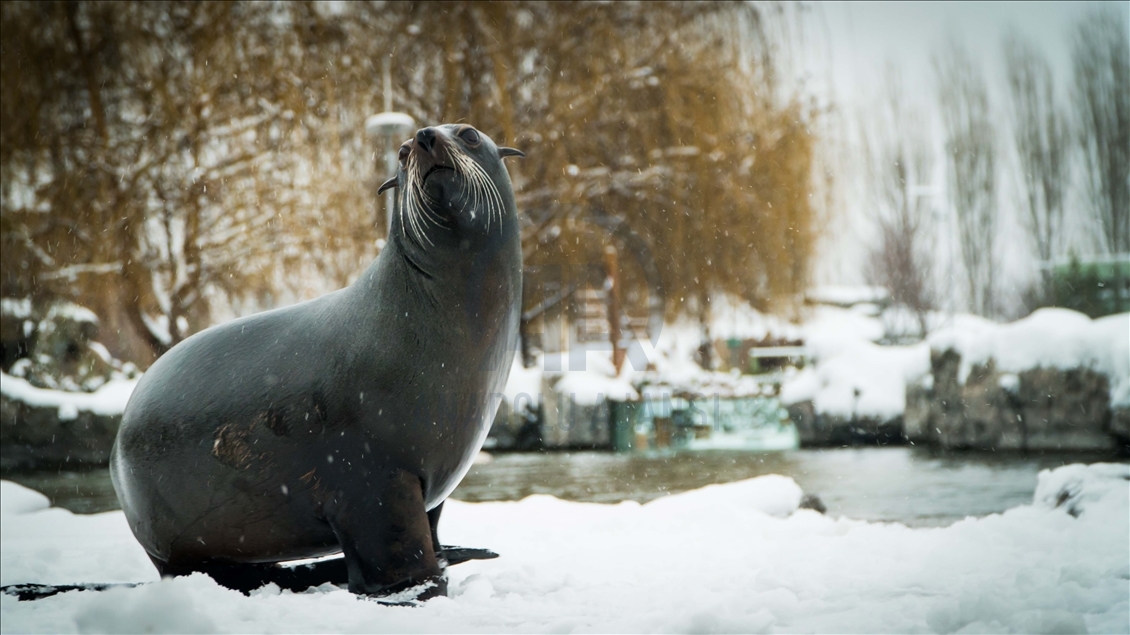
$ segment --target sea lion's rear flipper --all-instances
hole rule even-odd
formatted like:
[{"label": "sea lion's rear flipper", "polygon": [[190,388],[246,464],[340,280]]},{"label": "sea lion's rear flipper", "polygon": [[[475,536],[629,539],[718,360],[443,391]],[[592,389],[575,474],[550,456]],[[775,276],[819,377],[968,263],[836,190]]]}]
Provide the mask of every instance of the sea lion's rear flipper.
[{"label": "sea lion's rear flipper", "polygon": [[433,542],[430,522],[424,506],[422,486],[419,477],[398,469],[384,477],[381,483],[358,482],[336,493],[331,504],[326,505],[326,517],[342,548],[350,592],[378,596],[385,596],[423,585],[427,587],[417,599],[446,594],[446,583]]},{"label": "sea lion's rear flipper", "polygon": [[4,585],[0,590],[3,594],[16,597],[20,601],[30,601],[39,600],[59,594],[74,591],[101,591],[112,588],[129,588],[137,586],[142,583],[90,583],[55,585],[28,583],[22,584]]}]

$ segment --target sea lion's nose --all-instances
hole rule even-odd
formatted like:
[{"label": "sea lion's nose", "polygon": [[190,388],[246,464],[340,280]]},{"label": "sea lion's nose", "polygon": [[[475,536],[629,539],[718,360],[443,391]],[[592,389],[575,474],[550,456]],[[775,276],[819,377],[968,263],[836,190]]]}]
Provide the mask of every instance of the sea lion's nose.
[{"label": "sea lion's nose", "polygon": [[416,146],[429,155],[432,155],[436,142],[436,134],[434,128],[423,128],[417,131],[415,137]]}]

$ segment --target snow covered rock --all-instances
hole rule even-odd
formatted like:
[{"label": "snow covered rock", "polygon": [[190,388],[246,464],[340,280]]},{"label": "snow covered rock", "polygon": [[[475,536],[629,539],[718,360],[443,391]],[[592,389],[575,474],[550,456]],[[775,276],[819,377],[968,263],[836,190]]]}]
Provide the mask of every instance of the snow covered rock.
[{"label": "snow covered rock", "polygon": [[4,363],[0,380],[0,464],[5,469],[31,469],[57,466],[106,463],[126,403],[139,374],[133,364],[119,362],[96,339],[98,332],[98,317],[90,310],[69,302],[57,302],[38,309],[28,300],[5,298],[2,303]]},{"label": "snow covered rock", "polygon": [[90,310],[70,302],[56,302],[38,310],[28,301],[19,302],[5,297],[2,311],[5,322],[11,322],[1,329],[4,354],[2,370],[8,374],[26,379],[35,387],[73,391],[93,391],[117,375],[122,375],[122,364],[113,359],[105,348],[95,341],[99,331],[98,317]]},{"label": "snow covered rock", "polygon": [[929,408],[916,410],[907,435],[918,434],[946,448],[1104,450],[1130,445],[1130,313],[1091,320],[1084,315],[1061,309],[1042,309],[1012,324],[982,324],[979,328],[943,329],[931,336],[931,387],[913,394],[917,404],[928,399]]},{"label": "snow covered rock", "polygon": [[107,463],[126,403],[138,379],[115,378],[91,393],[38,388],[21,378],[0,373],[0,464],[5,469],[29,469],[55,466],[102,465]]}]

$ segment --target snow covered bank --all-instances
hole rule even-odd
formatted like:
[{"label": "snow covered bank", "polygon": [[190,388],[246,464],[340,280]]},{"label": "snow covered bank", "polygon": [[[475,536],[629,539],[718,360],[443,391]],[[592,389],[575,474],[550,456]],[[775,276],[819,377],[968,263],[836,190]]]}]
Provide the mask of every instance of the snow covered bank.
[{"label": "snow covered bank", "polygon": [[983,322],[973,327],[965,325],[940,329],[929,336],[930,347],[936,351],[954,350],[962,357],[958,378],[960,383],[965,383],[972,369],[993,362],[998,372],[1017,373],[1040,367],[1067,370],[1083,367],[1092,369],[1110,378],[1110,403],[1115,406],[1130,406],[1130,314],[1117,314],[1093,320],[1081,313],[1065,309],[1045,308],[1036,311],[1026,318],[1007,324]]},{"label": "snow covered bank", "polygon": [[138,380],[114,376],[94,392],[76,392],[39,388],[21,378],[3,374],[0,378],[0,441],[0,464],[5,469],[42,469],[59,466],[106,465],[127,402]]},{"label": "snow covered bank", "polygon": [[933,358],[930,382],[907,392],[912,405],[905,418],[907,434],[941,446],[993,449],[1065,449],[1130,451],[1130,314],[1120,314],[1093,320],[1084,315],[1063,309],[1043,309],[1011,324],[983,324],[976,328],[939,330],[930,337]]},{"label": "snow covered bank", "polygon": [[[1124,465],[1070,466],[1041,474],[1034,504],[932,530],[831,518],[798,507],[801,493],[790,478],[771,476],[688,492],[644,504],[582,504],[537,495],[518,502],[468,504],[450,501],[440,529],[445,542],[497,549],[502,558],[465,564],[449,569],[451,596],[414,608],[385,607],[331,586],[296,595],[267,588],[247,597],[222,589],[202,575],[104,592],[72,592],[32,603],[0,598],[3,632],[900,632],[1129,632],[1130,620],[1130,468]],[[118,512],[83,517],[45,507],[43,498],[16,485],[3,482],[0,555],[0,583],[154,580],[155,574]]]},{"label": "snow covered bank", "polygon": [[[938,327],[925,342],[909,346],[880,346],[874,343],[883,334],[879,319],[856,311],[822,307],[806,325],[806,343],[814,363],[786,380],[780,393],[806,444],[837,444],[864,433],[880,437],[885,426],[896,441],[899,436],[949,447],[996,449],[1111,449],[1130,439],[1130,313],[1092,320],[1080,313],[1063,309],[1042,309],[1023,319],[1003,325],[972,316],[957,315]],[[942,316],[932,316],[931,321],[940,324]]]}]

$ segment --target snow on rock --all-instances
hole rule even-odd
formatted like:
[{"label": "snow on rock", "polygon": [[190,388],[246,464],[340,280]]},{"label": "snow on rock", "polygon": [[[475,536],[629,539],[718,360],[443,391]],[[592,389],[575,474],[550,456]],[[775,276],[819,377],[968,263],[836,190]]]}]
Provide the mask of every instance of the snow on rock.
[{"label": "snow on rock", "polygon": [[[1130,483],[1108,466],[1070,466],[1042,475],[1034,503],[982,518],[969,518],[944,528],[911,529],[901,525],[832,518],[797,507],[800,491],[790,479],[774,476],[682,493],[642,505],[632,502],[611,505],[569,502],[538,495],[517,502],[467,503],[448,501],[440,529],[445,543],[494,548],[502,557],[450,568],[450,595],[414,608],[385,606],[329,585],[294,595],[270,586],[246,596],[220,588],[203,575],[159,581],[119,512],[80,517],[54,508],[19,514],[0,509],[2,582],[155,581],[110,592],[70,592],[31,603],[0,597],[4,632],[869,632],[1082,632],[1127,633],[1130,629]],[[1078,517],[1046,503],[1049,493],[1078,477],[1086,500]]]},{"label": "snow on rock", "polygon": [[[1089,367],[1106,375],[1111,381],[1111,405],[1130,405],[1130,313],[1092,320],[1083,314],[1064,309],[1041,309],[1026,318],[1004,325],[970,315],[954,315],[928,337],[927,343],[905,346],[880,346],[873,343],[883,337],[882,321],[853,310],[819,306],[810,320],[803,325],[807,347],[815,364],[786,379],[780,392],[784,404],[812,401],[816,412],[849,418],[855,416],[889,419],[904,413],[906,387],[914,382],[929,382],[930,352],[952,349],[962,355],[959,379],[963,384],[973,366],[993,359],[1007,389],[1015,389],[1018,373],[1038,367],[1070,368]],[[936,314],[931,321],[937,324],[943,320]]]},{"label": "snow on rock", "polygon": [[804,401],[812,401],[816,412],[847,418],[858,417],[871,417],[886,420],[902,415],[905,409],[906,386],[926,376],[930,371],[930,348],[924,343],[911,346],[879,346],[865,340],[850,340],[842,343],[833,356],[823,359],[788,379],[781,389],[781,402],[788,405]]},{"label": "snow on rock", "polygon": [[1089,367],[1107,376],[1111,383],[1111,404],[1117,406],[1130,405],[1130,312],[1092,320],[1082,313],[1060,308],[1043,308],[1025,318],[1008,324],[997,324],[989,322],[956,324],[932,333],[928,339],[932,349],[939,351],[950,349],[962,355],[958,381],[964,382],[973,366],[994,360],[997,371],[1017,373],[1039,367],[1065,369]]},{"label": "snow on rock", "polygon": [[5,397],[25,403],[32,406],[58,408],[60,420],[70,420],[76,418],[81,410],[98,415],[119,415],[123,413],[126,405],[139,379],[113,378],[93,393],[76,392],[38,388],[24,379],[6,374],[0,373],[0,391]]}]

